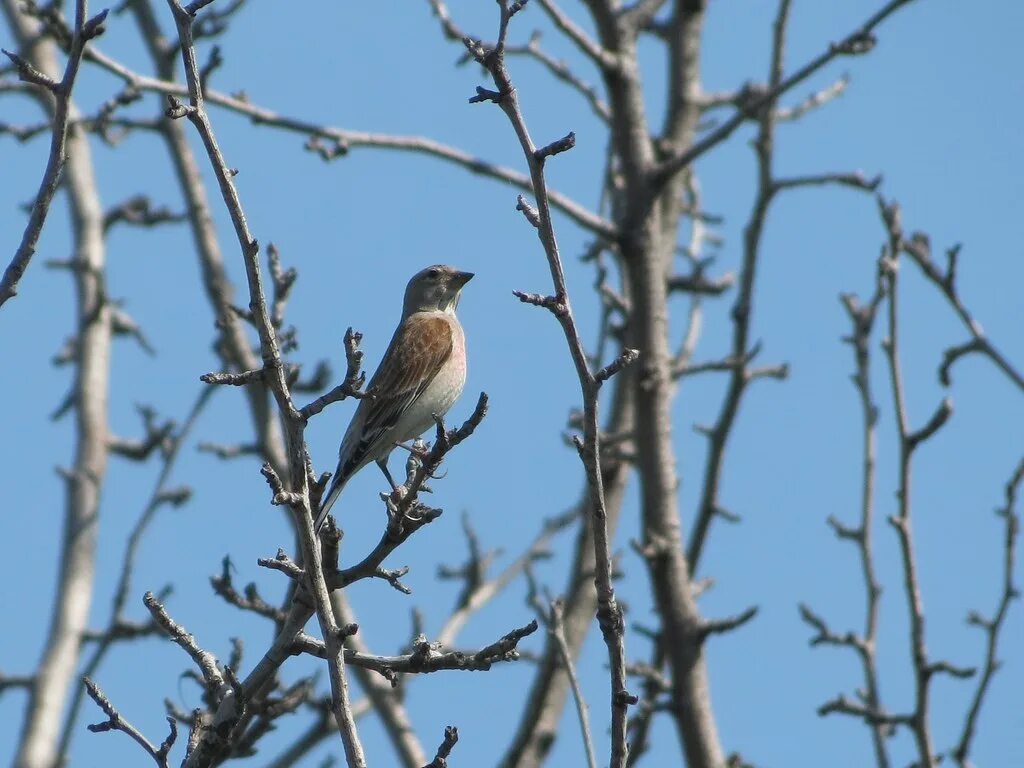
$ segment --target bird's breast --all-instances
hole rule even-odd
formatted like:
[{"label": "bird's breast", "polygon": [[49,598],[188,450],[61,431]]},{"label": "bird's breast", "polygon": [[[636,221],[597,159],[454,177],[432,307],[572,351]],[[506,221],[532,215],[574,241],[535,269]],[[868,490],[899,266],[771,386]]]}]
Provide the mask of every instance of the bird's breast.
[{"label": "bird's breast", "polygon": [[467,373],[467,363],[464,333],[458,321],[452,318],[451,322],[452,334],[452,347],[450,355],[444,364],[414,403],[410,404],[409,410],[403,420],[400,441],[404,441],[420,435],[434,424],[434,414],[444,416],[462,393]]}]

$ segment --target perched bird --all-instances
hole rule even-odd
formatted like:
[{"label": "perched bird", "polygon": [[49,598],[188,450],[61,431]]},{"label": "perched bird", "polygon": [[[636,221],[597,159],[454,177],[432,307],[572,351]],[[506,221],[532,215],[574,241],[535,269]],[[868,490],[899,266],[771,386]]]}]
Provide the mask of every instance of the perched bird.
[{"label": "perched bird", "polygon": [[401,319],[388,348],[367,389],[368,396],[360,401],[339,449],[339,462],[331,484],[323,499],[313,528],[318,532],[348,480],[363,467],[374,460],[381,468],[392,487],[397,487],[387,467],[387,460],[395,445],[418,436],[434,423],[434,415],[443,416],[463,391],[466,375],[466,358],[464,334],[455,312],[463,287],[474,275],[445,265],[435,265],[418,272],[406,286]]}]

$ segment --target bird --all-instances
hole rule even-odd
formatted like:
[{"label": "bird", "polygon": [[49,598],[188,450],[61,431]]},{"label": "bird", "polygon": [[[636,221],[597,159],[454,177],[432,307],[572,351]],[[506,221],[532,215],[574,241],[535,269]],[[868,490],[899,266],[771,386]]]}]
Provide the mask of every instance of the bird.
[{"label": "bird", "polygon": [[440,263],[421,270],[412,277],[405,290],[401,319],[388,347],[355,412],[340,445],[338,464],[331,483],[321,502],[314,526],[315,533],[319,531],[346,484],[358,471],[371,462],[377,462],[393,489],[397,487],[387,467],[387,459],[397,444],[417,437],[448,411],[462,392],[466,377],[466,355],[464,331],[456,315],[462,289],[474,275]]}]

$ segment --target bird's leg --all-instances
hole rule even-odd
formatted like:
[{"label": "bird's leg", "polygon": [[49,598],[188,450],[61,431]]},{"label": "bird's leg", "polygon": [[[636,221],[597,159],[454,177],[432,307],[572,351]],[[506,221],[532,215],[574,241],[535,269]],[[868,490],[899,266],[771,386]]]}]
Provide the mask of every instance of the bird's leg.
[{"label": "bird's leg", "polygon": [[387,456],[377,460],[376,463],[387,479],[393,491],[398,491],[398,486],[394,480],[387,466]]},{"label": "bird's leg", "polygon": [[427,452],[429,444],[425,443],[422,439],[418,438],[408,443],[397,442],[393,444],[396,447],[401,448],[407,451],[414,456],[419,457]]},{"label": "bird's leg", "polygon": [[[407,487],[413,483],[417,473],[421,466],[423,460],[428,454],[427,444],[421,438],[417,438],[409,446],[402,444],[396,444],[409,451],[409,458],[407,459],[406,466],[407,478],[406,483]],[[432,493],[432,489],[425,483],[421,483],[419,490],[426,493]]]}]

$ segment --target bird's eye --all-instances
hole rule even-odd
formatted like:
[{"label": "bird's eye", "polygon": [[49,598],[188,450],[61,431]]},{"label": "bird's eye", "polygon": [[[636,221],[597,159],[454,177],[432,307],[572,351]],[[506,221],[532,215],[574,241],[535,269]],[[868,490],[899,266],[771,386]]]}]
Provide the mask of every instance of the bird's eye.
[{"label": "bird's eye", "polygon": [[440,270],[436,268],[432,268],[428,270],[428,277],[435,279],[440,276]]}]

